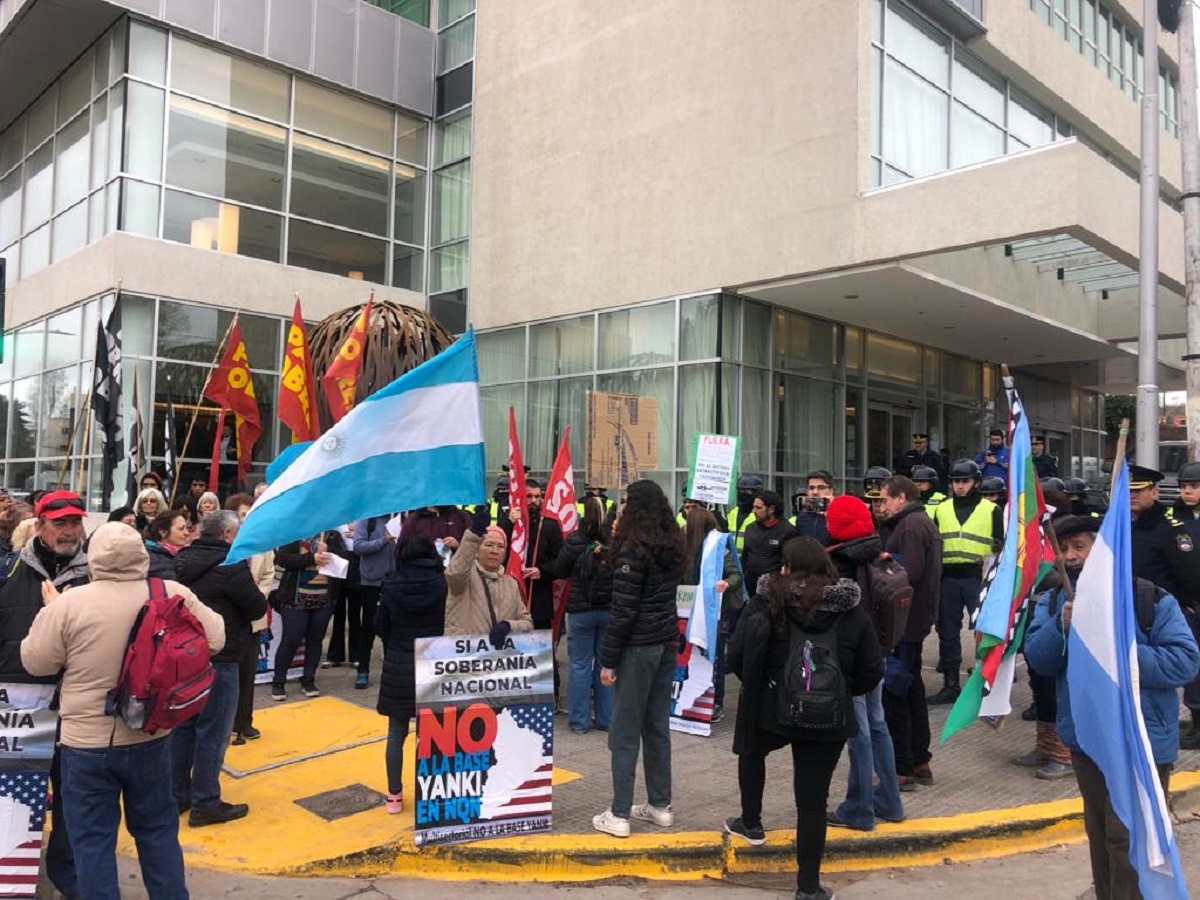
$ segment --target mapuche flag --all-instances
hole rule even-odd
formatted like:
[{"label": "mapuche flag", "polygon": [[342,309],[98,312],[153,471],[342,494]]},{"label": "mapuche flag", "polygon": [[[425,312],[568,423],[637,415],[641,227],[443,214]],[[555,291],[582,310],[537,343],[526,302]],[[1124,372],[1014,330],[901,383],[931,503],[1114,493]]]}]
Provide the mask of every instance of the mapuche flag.
[{"label": "mapuche flag", "polygon": [[280,381],[278,400],[278,415],[280,420],[292,430],[294,444],[319,438],[320,430],[316,410],[315,380],[313,376],[312,363],[299,298],[297,295],[292,321],[289,327]]},{"label": "mapuche flag", "polygon": [[[224,356],[218,368],[210,375],[202,394],[206,398],[235,413],[235,437],[237,448],[239,480],[244,480],[251,466],[253,448],[262,431],[260,416],[243,336],[239,324],[235,321],[230,331]],[[222,436],[218,429],[215,440],[220,443]]]},{"label": "mapuche flag", "polygon": [[509,456],[510,502],[509,515],[512,522],[511,540],[506,570],[517,582],[527,607],[529,603],[527,584],[523,574],[528,544],[528,508],[524,464],[518,436],[514,407],[509,408]]},{"label": "mapuche flag", "polygon": [[[572,461],[569,448],[570,425],[566,427],[556,458],[552,468],[544,502],[544,515],[559,522],[564,539],[579,528],[579,518],[577,510]],[[554,580],[552,588],[554,603],[552,629],[554,640],[558,638],[571,586],[571,578]]]},{"label": "mapuche flag", "polygon": [[328,367],[322,380],[322,384],[334,423],[338,422],[353,408],[363,364],[363,356],[373,300],[373,295],[360,314],[351,332],[341,347],[337,356]]},{"label": "mapuche flag", "polygon": [[98,323],[97,342],[91,402],[96,421],[101,427],[104,437],[101,489],[101,503],[105,510],[109,506],[114,485],[114,471],[124,452],[122,397],[121,299],[118,292],[107,323]]},{"label": "mapuche flag", "polygon": [[1053,565],[1054,551],[1046,533],[1049,517],[1033,462],[1028,421],[1012,377],[1005,372],[1004,381],[1009,407],[1009,436],[1010,458],[1004,546],[984,581],[981,604],[974,626],[976,634],[976,666],[950,713],[941,737],[942,743],[980,716],[1003,716],[1011,712],[1011,692],[1015,671],[1015,656],[1021,646],[1028,621],[1030,595]]}]

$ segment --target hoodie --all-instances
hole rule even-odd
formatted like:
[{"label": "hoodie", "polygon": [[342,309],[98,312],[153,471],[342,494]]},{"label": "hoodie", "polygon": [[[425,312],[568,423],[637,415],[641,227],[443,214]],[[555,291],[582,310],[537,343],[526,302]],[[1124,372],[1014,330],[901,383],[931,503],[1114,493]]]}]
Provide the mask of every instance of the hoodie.
[{"label": "hoodie", "polygon": [[[129,745],[162,738],[169,731],[160,731],[153,735],[129,728],[119,717],[104,714],[106,695],[115,686],[134,621],[150,595],[146,580],[149,562],[145,547],[138,533],[123,523],[105,523],[94,532],[89,543],[88,558],[93,581],[70,589],[40,611],[21,647],[21,659],[26,669],[34,676],[48,676],[63,672],[60,697],[61,741],[64,746],[82,749]],[[179,596],[204,629],[211,653],[219,651],[224,643],[224,625],[221,617],[206,606],[184,585],[167,580],[166,593]]]}]

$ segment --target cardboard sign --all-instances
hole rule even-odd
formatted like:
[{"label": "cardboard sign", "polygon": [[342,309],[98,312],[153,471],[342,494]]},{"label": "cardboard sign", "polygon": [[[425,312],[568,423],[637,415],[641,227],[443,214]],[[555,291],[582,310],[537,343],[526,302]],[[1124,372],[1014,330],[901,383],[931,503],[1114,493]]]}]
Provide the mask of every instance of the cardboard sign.
[{"label": "cardboard sign", "polygon": [[714,700],[714,669],[710,659],[686,640],[688,619],[691,615],[698,591],[697,585],[680,585],[677,590],[677,605],[679,632],[677,663],[672,692],[670,729],[703,736],[711,735]]},{"label": "cardboard sign", "polygon": [[473,841],[549,830],[551,826],[554,716],[552,650],[550,630],[510,634],[499,651],[482,635],[417,639],[415,646],[417,718],[415,841],[418,846]]},{"label": "cardboard sign", "polygon": [[587,455],[586,470],[588,483],[606,488],[620,490],[642,477],[643,472],[658,469],[657,403],[656,398],[598,391],[587,391]]},{"label": "cardboard sign", "polygon": [[740,437],[704,433],[696,431],[691,456],[692,462],[687,484],[687,497],[702,503],[730,505],[736,502],[735,490],[740,458]]}]

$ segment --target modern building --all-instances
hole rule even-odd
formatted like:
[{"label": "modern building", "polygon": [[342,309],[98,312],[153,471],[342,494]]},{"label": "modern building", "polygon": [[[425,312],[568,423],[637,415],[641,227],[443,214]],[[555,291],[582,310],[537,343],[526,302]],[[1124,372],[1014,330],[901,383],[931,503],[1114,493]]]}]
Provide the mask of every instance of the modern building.
[{"label": "modern building", "polygon": [[[852,488],[868,465],[894,462],[918,429],[952,457],[975,454],[1004,412],[998,364],[1013,368],[1035,428],[1045,432],[1066,473],[1095,476],[1103,450],[1103,394],[1134,389],[1141,33],[1140,5],[1124,0],[662,0],[597,4],[526,0],[127,0],[0,0],[0,257],[7,261],[8,305],[0,383],[3,484],[18,490],[55,483],[69,452],[99,462],[99,436],[74,428],[89,389],[96,323],[122,291],[127,407],[136,371],[152,460],[160,461],[168,383],[184,432],[209,363],[235,309],[240,316],[265,421],[272,422],[285,323],[298,292],[310,320],[376,296],[427,309],[452,331],[479,327],[490,470],[506,457],[508,405],[518,408],[528,463],[546,471],[565,426],[571,425],[577,475],[583,475],[586,391],[619,390],[656,399],[660,450],[650,475],[678,493],[696,429],[742,435],[742,465],[790,491],[812,467],[830,468]],[[1161,387],[1181,386],[1178,339],[1184,331],[1176,39],[1162,33]],[[201,412],[187,457],[206,465],[215,417]],[[264,465],[289,438],[280,425],[260,439],[255,458]]]}]

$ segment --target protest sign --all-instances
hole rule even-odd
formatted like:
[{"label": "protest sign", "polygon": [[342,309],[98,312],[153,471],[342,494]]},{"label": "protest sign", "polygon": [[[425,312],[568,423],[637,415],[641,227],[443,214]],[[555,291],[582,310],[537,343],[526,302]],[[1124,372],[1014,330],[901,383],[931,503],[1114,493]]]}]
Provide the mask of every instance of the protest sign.
[{"label": "protest sign", "polygon": [[[268,607],[267,616],[267,628],[255,635],[258,651],[257,667],[255,677],[255,685],[273,682],[276,653],[282,638],[283,622],[275,608]],[[287,681],[298,679],[302,673],[305,655],[304,642],[301,642],[294,655],[286,674]]]},{"label": "protest sign", "polygon": [[546,630],[510,634],[501,649],[495,649],[484,635],[417,639],[415,643],[417,719],[415,841],[418,846],[472,841],[549,830],[551,823],[554,707],[551,632]]},{"label": "protest sign", "polygon": [[670,729],[703,736],[711,735],[714,700],[714,671],[711,659],[686,640],[687,626],[698,592],[697,585],[680,585],[677,590],[677,604],[679,631],[677,662],[672,690]]},{"label": "protest sign", "polygon": [[702,503],[726,505],[735,503],[735,490],[740,454],[740,437],[704,433],[697,431],[694,438],[691,458],[692,462],[687,483],[687,497]]},{"label": "protest sign", "polygon": [[658,469],[658,437],[657,404],[656,398],[598,391],[587,391],[587,456],[586,471],[588,483],[600,487],[620,490],[642,477],[643,472]]},{"label": "protest sign", "polygon": [[48,782],[57,724],[57,712],[51,708],[55,693],[55,685],[0,683],[0,861],[0,897],[35,898],[44,827],[48,803]]}]

